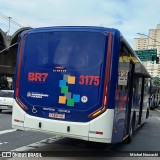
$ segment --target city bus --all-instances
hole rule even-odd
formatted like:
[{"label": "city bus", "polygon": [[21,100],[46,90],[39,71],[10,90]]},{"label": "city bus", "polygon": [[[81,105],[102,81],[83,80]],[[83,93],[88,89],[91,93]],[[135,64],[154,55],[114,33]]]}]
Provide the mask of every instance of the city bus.
[{"label": "city bus", "polygon": [[160,86],[156,85],[151,85],[151,91],[150,106],[151,111],[152,110],[159,107],[160,103]]},{"label": "city bus", "polygon": [[106,143],[114,143],[121,142],[130,143],[132,139],[134,131],[144,123],[149,114],[150,80],[150,76],[146,69],[138,58],[135,53],[122,35],[119,30],[110,28],[100,27],[83,26],[79,27],[62,26],[60,27],[54,27],[38,28],[25,31],[20,35],[18,48],[16,69],[15,78],[15,90],[13,111],[12,120],[12,127],[18,130],[27,130],[45,132],[62,136],[72,138],[95,142]]}]

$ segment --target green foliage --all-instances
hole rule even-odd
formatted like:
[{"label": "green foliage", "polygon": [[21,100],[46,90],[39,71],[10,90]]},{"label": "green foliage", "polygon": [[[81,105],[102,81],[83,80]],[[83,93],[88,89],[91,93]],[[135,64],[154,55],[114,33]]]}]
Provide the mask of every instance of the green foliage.
[{"label": "green foliage", "polygon": [[158,86],[159,85],[160,87],[160,78],[158,77],[153,77],[152,80],[152,84]]}]

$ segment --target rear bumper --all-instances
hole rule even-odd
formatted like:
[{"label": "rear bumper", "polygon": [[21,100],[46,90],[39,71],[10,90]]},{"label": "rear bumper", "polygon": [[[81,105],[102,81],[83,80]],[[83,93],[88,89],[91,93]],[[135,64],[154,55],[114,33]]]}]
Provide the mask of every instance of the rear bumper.
[{"label": "rear bumper", "polygon": [[[79,139],[90,141],[100,142],[107,143],[111,143],[112,138],[113,120],[114,114],[114,110],[109,109],[104,113],[98,117],[94,119],[89,122],[84,123],[80,122],[69,122],[42,118],[38,117],[31,116],[25,113],[18,105],[14,100],[14,104],[12,116],[12,127],[16,129],[25,130],[30,130],[44,132],[60,135],[65,137],[69,137]],[[103,132],[103,134],[96,134],[96,132]],[[41,122],[41,128],[40,125],[39,125]],[[70,129],[68,131],[67,127],[68,128]]]},{"label": "rear bumper", "polygon": [[10,110],[14,107],[11,105],[1,105],[0,103],[0,109],[3,110]]}]

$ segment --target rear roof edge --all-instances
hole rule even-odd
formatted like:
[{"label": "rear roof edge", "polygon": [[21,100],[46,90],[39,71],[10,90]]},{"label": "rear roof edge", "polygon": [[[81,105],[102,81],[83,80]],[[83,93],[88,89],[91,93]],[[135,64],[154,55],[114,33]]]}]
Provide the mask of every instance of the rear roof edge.
[{"label": "rear roof edge", "polygon": [[35,28],[27,30],[21,33],[23,34],[20,35],[27,34],[41,32],[56,31],[72,31],[70,30],[75,31],[85,31],[100,32],[106,32],[104,31],[108,32],[106,31],[113,33],[113,34],[117,32],[121,32],[119,30],[112,28],[101,27],[95,26],[54,26],[52,27],[47,27]]}]

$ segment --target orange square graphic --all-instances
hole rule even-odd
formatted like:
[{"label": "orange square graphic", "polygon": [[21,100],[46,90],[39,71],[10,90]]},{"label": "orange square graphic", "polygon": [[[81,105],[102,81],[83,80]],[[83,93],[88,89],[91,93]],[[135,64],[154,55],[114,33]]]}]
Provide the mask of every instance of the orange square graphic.
[{"label": "orange square graphic", "polygon": [[62,104],[66,104],[66,96],[59,96],[59,103]]},{"label": "orange square graphic", "polygon": [[75,84],[75,76],[68,76],[68,84]]}]

